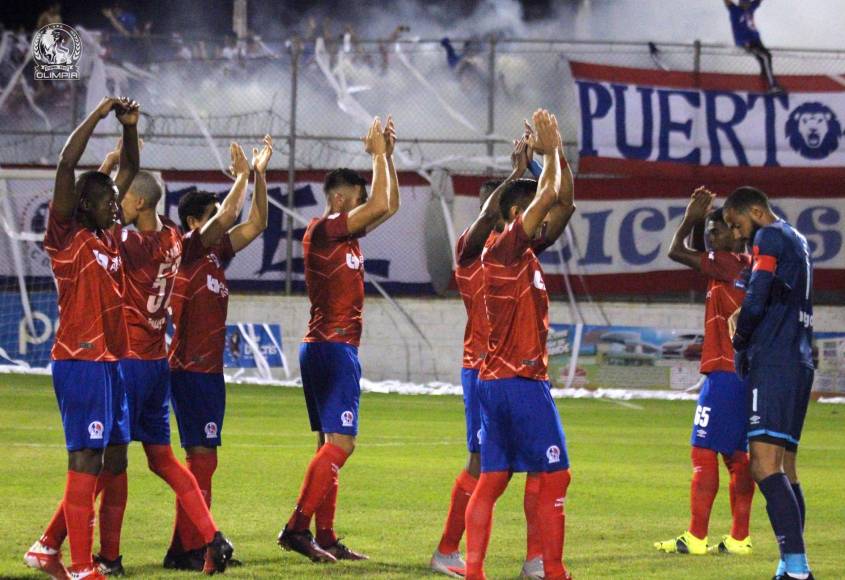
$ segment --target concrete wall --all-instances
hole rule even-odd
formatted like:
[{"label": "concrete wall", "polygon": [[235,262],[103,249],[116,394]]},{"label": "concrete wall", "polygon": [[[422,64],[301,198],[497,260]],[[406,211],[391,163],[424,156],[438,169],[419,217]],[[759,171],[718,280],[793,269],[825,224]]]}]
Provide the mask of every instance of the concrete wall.
[{"label": "concrete wall", "polygon": [[[399,299],[400,304],[414,320],[431,343],[430,348],[399,312],[384,299],[367,296],[364,309],[364,330],[360,352],[364,377],[374,380],[393,379],[417,383],[439,381],[459,384],[465,314],[462,302],[458,299],[427,298],[423,299]],[[300,296],[286,298],[275,296],[231,295],[228,323],[244,322],[249,323],[267,322],[281,324],[284,350],[293,376],[299,376],[298,355],[299,344],[307,328],[310,306],[307,298]],[[601,303],[602,308],[613,325],[646,326],[681,329],[698,329],[703,327],[703,304],[658,304]],[[820,331],[845,331],[845,307],[817,307],[815,311],[815,330]],[[569,323],[571,319],[568,302],[555,301],[551,303],[550,321],[557,323]],[[597,308],[583,303],[581,307],[588,324],[603,324],[603,319]]]}]

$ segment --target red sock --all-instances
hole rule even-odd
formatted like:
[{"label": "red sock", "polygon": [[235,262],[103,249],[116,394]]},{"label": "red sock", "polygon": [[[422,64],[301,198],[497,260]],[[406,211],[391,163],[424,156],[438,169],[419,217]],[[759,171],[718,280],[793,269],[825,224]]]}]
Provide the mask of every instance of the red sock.
[{"label": "red sock", "polygon": [[288,523],[288,528],[294,531],[304,531],[310,527],[311,518],[327,494],[332,484],[333,479],[348,457],[344,450],[330,443],[326,443],[319,449],[310,462],[305,475],[296,507]]},{"label": "red sock", "polygon": [[509,472],[503,471],[482,473],[467,507],[466,515],[467,551],[465,580],[480,580],[485,578],[483,567],[484,560],[490,537],[492,525],[493,509],[498,498],[506,489],[510,476]]},{"label": "red sock", "polygon": [[543,550],[541,536],[541,532],[538,509],[539,495],[541,482],[539,476],[532,476],[526,475],[525,489],[524,494],[524,510],[526,521],[526,537],[527,541],[526,556],[526,560],[530,560],[542,556]]},{"label": "red sock", "polygon": [[67,528],[64,513],[64,503],[62,500],[58,505],[56,510],[51,520],[40,539],[41,543],[50,548],[59,550],[67,535]]},{"label": "red sock", "polygon": [[467,505],[478,481],[465,469],[460,472],[453,485],[450,504],[446,519],[444,531],[437,549],[441,554],[450,554],[459,550],[460,542],[465,530],[465,520]]},{"label": "red sock", "polygon": [[749,536],[751,506],[755,489],[755,485],[750,473],[750,468],[748,454],[737,450],[731,457],[724,456],[724,460],[731,474],[730,485],[730,499],[732,518],[731,536],[735,539],[742,540]]},{"label": "red sock", "polygon": [[327,547],[332,545],[337,542],[337,537],[333,529],[339,485],[338,473],[333,471],[329,488],[322,502],[314,513],[314,517],[316,526],[316,539],[318,544],[323,547]]},{"label": "red sock", "polygon": [[693,467],[693,473],[691,485],[691,515],[689,530],[696,538],[703,539],[708,535],[709,520],[713,502],[719,487],[719,474],[717,453],[711,450],[692,446],[691,456]]},{"label": "red sock", "polygon": [[[204,545],[210,543],[218,529],[211,515],[195,478],[191,472],[177,460],[170,445],[155,445],[145,444],[144,448],[151,471],[166,481],[176,494],[179,503],[185,511],[189,519],[197,529]],[[186,550],[196,549],[203,546],[182,546]]]},{"label": "red sock", "polygon": [[544,577],[548,579],[562,579],[567,577],[566,569],[563,563],[563,552],[565,537],[565,500],[571,477],[569,469],[547,473],[543,473],[539,475],[540,486],[537,510],[541,528],[541,537],[544,571]]},{"label": "red sock", "polygon": [[[217,453],[196,453],[188,454],[186,461],[188,468],[194,476],[206,504],[210,510],[212,498],[212,478],[217,466]],[[177,500],[176,505],[176,517],[174,533],[174,540],[171,545],[173,551],[177,553],[189,549],[196,549],[205,545],[202,536],[193,524],[181,504]]]},{"label": "red sock", "polygon": [[74,571],[87,569],[93,567],[92,553],[94,526],[94,512],[95,490],[97,482],[97,476],[90,474],[72,471],[68,471],[67,480],[63,503],[65,520],[67,524],[72,566]]},{"label": "red sock", "polygon": [[98,487],[102,487],[102,496],[99,511],[100,542],[101,546],[99,555],[108,560],[114,560],[120,556],[120,541],[123,518],[127,502],[128,488],[126,471],[116,475],[104,469],[98,478]]}]

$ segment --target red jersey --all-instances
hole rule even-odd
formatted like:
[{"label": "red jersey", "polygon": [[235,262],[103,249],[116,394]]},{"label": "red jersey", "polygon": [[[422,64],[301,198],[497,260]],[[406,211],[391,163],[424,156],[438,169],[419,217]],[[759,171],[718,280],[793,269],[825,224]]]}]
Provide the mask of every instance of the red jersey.
[{"label": "red jersey", "polygon": [[750,266],[750,256],[746,254],[738,254],[720,251],[704,254],[701,259],[701,272],[710,277],[705,306],[705,325],[700,368],[700,372],[704,374],[716,371],[735,372],[734,361],[734,352],[728,328],[728,319],[742,304],[745,294],[744,286],[740,280],[741,272]]},{"label": "red jersey", "polygon": [[480,255],[466,261],[462,256],[465,249],[469,230],[467,229],[459,237],[456,248],[457,266],[455,273],[455,280],[465,306],[467,314],[467,322],[465,327],[463,359],[462,367],[470,369],[480,369],[487,352],[487,344],[489,336],[489,323],[487,317],[483,290],[484,286],[481,259]]},{"label": "red jersey", "polygon": [[479,377],[484,380],[520,377],[537,380],[548,380],[547,369],[548,359],[546,345],[549,325],[548,314],[549,304],[540,264],[532,248],[532,242],[525,233],[520,215],[516,220],[508,224],[503,232],[493,235],[482,254],[485,302],[490,328],[487,356],[483,362]]},{"label": "red jersey", "polygon": [[121,228],[117,226],[112,230],[90,230],[84,227],[74,218],[64,219],[50,212],[43,246],[50,257],[58,292],[59,324],[51,354],[53,360],[117,361],[127,352],[127,332],[123,309],[124,283],[124,270],[117,240]]},{"label": "red jersey", "polygon": [[[126,291],[124,303],[126,321],[129,335],[129,351],[126,358],[149,360],[164,359],[167,355],[165,342],[166,314],[183,251],[182,236],[176,225],[162,216],[163,228],[159,231],[142,232],[123,228],[120,240],[120,250],[126,269]],[[201,240],[195,235],[196,242]],[[198,253],[195,247],[192,252]]]},{"label": "red jersey", "polygon": [[171,304],[171,315],[174,326],[174,333],[169,352],[169,362],[171,369],[206,373],[222,373],[229,291],[226,285],[225,264],[233,258],[235,253],[227,233],[218,244],[210,248],[203,248],[201,258],[191,260],[187,250],[197,244],[202,248],[199,230],[193,230],[183,237],[186,254],[176,275]]},{"label": "red jersey", "polygon": [[364,295],[364,260],[357,238],[349,233],[347,222],[348,213],[339,213],[311,220],[303,237],[303,248],[306,286],[311,304],[309,328],[303,342],[342,342],[355,346],[359,345],[362,328],[362,314]]}]

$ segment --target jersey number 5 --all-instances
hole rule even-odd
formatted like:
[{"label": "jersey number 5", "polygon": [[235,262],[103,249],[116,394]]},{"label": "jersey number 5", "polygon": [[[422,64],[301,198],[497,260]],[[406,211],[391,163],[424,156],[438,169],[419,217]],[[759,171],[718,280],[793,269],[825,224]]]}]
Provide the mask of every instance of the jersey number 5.
[{"label": "jersey number 5", "polygon": [[157,291],[148,297],[147,306],[148,312],[152,314],[158,312],[167,297],[167,303],[163,305],[166,309],[169,305],[170,297],[167,292],[168,273],[174,273],[178,270],[180,259],[178,258],[173,262],[164,262],[159,265],[158,274],[152,287]]}]

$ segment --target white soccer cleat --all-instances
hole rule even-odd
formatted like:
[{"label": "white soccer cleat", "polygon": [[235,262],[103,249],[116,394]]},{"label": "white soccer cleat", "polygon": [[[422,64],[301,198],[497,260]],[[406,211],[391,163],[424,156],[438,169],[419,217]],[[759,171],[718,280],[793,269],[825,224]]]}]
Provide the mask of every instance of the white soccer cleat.
[{"label": "white soccer cleat", "polygon": [[544,579],[544,571],[543,560],[541,556],[536,557],[525,561],[522,568],[520,578],[540,579]]},{"label": "white soccer cleat", "polygon": [[55,580],[69,580],[71,577],[61,560],[61,552],[45,545],[39,540],[34,543],[26,553],[24,557],[24,563],[29,567],[43,572]]},{"label": "white soccer cleat", "polygon": [[463,578],[465,574],[465,569],[466,565],[459,551],[454,552],[450,554],[444,554],[435,549],[430,562],[430,566],[432,570],[454,578]]}]

